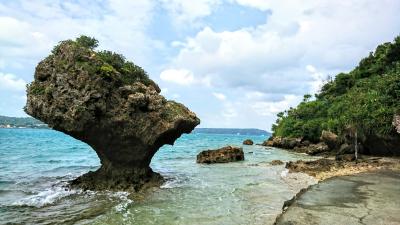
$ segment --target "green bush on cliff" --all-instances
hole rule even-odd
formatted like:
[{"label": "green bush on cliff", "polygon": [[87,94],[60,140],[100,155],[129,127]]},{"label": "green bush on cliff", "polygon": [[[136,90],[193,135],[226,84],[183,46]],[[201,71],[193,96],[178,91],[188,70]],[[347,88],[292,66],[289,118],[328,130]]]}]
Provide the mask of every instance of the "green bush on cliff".
[{"label": "green bush on cliff", "polygon": [[[48,57],[53,57],[57,55],[62,55],[64,51],[72,52],[74,61],[78,67],[83,69],[93,75],[99,74],[104,78],[108,80],[114,78],[118,80],[123,84],[130,84],[139,81],[145,84],[151,84],[153,83],[149,78],[146,72],[140,67],[131,62],[126,60],[124,56],[113,52],[104,50],[102,51],[95,51],[95,48],[98,47],[98,41],[94,38],[82,35],[74,40],[69,40],[61,41],[58,45],[53,48],[52,53],[54,53]],[[59,62],[69,63],[70,62],[63,59],[60,59]],[[65,65],[58,65],[62,68]]]},{"label": "green bush on cliff", "polygon": [[329,130],[336,133],[341,134],[348,128],[356,128],[360,134],[374,134],[381,135],[390,133],[394,131],[392,124],[393,115],[400,112],[400,35],[391,43],[385,43],[377,47],[376,51],[363,59],[355,69],[348,73],[341,73],[336,76],[334,80],[330,81],[324,85],[314,101],[309,101],[309,95],[305,96],[304,101],[300,103],[297,107],[278,114],[278,118],[272,129],[275,136],[296,137],[303,137],[308,140],[313,141],[318,141],[322,130]]}]

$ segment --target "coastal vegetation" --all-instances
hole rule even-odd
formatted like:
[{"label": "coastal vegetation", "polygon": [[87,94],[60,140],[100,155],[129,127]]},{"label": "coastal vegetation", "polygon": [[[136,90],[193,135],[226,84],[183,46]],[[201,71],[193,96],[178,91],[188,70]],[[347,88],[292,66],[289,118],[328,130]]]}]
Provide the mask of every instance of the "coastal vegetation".
[{"label": "coastal vegetation", "polygon": [[[101,76],[103,80],[119,83],[120,86],[132,84],[135,82],[140,82],[146,85],[153,85],[158,91],[159,88],[149,77],[145,70],[126,59],[123,55],[107,50],[98,51],[94,50],[99,46],[98,41],[94,38],[82,35],[74,40],[64,40],[54,47],[50,55],[46,59],[46,61],[53,61],[57,64],[55,66],[59,72],[66,72],[70,74],[75,74],[84,71],[91,76]],[[36,82],[33,82],[28,85],[28,89],[32,95],[42,95],[50,93],[50,91],[46,91],[45,87]],[[37,78],[41,80],[47,79],[44,73],[42,76]],[[74,66],[70,65],[74,62]]]},{"label": "coastal vegetation", "polygon": [[40,121],[31,117],[22,117],[24,118],[19,117],[15,117],[1,116],[0,114],[0,128],[48,128],[47,125]]},{"label": "coastal vegetation", "polygon": [[335,78],[328,81],[324,84],[319,93],[315,94],[315,99],[311,99],[311,95],[305,95],[303,101],[296,107],[277,114],[278,118],[272,129],[274,136],[287,137],[299,137],[312,142],[319,142],[322,130],[327,130],[337,134],[343,136],[350,132],[362,138],[370,136],[381,137],[391,135],[397,135],[394,127],[392,123],[394,116],[400,113],[400,35],[394,41],[382,44],[377,47],[375,51],[370,53],[369,56],[361,60],[356,68],[347,73],[339,73]]}]

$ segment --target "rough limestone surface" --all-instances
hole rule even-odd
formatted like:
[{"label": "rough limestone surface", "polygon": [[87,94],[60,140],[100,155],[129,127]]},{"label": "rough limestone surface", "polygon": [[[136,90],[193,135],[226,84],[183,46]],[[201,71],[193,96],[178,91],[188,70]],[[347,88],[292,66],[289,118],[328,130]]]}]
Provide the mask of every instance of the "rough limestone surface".
[{"label": "rough limestone surface", "polygon": [[204,163],[208,164],[213,163],[225,163],[237,161],[243,161],[244,159],[244,154],[243,149],[238,147],[227,146],[222,148],[214,150],[208,150],[200,152],[197,156],[197,163]]},{"label": "rough limestone surface", "polygon": [[181,134],[191,132],[200,122],[196,115],[183,105],[173,101],[167,101],[160,93],[159,87],[151,80],[143,76],[136,77],[127,72],[141,69],[132,63],[119,70],[101,59],[93,49],[80,46],[75,41],[64,41],[46,58],[37,65],[33,81],[28,87],[25,111],[30,115],[48,124],[51,128],[60,131],[86,143],[94,149],[101,161],[101,166],[97,171],[88,173],[71,182],[71,186],[95,190],[131,190],[136,191],[146,186],[159,185],[162,181],[161,175],[153,172],[149,166],[151,159],[158,149],[165,144],[172,144]]},{"label": "rough limestone surface", "polygon": [[339,148],[341,143],[340,143],[338,135],[337,135],[334,133],[329,131],[323,130],[320,137],[321,141],[327,144],[330,150],[335,150]]},{"label": "rough limestone surface", "polygon": [[325,153],[325,152],[329,151],[329,149],[328,145],[322,142],[315,144],[311,144],[298,147],[295,147],[293,150],[293,151],[301,153],[305,153],[309,155],[317,155],[321,153]]}]

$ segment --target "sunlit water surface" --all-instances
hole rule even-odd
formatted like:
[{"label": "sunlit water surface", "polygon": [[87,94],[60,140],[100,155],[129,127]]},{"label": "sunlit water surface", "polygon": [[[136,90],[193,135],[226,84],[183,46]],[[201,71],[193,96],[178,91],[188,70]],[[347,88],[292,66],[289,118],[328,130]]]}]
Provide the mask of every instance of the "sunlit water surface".
[{"label": "sunlit water surface", "polygon": [[151,167],[165,177],[167,181],[162,187],[152,190],[145,194],[132,194],[121,192],[84,192],[80,190],[69,190],[64,187],[66,182],[90,170],[96,170],[100,163],[94,151],[87,145],[61,133],[51,130],[23,129],[0,129],[0,224],[217,224],[272,224],[284,201],[291,198],[296,191],[284,178],[287,172],[283,166],[272,166],[268,163],[276,158],[284,161],[308,158],[304,155],[293,153],[273,148],[267,148],[260,146],[243,146],[245,154],[245,161],[225,164],[202,165],[196,164],[196,154],[203,150],[221,147],[228,145],[242,146],[242,141],[249,138],[260,144],[268,137],[262,136],[199,134],[184,135],[172,146],[163,146],[152,160]]}]

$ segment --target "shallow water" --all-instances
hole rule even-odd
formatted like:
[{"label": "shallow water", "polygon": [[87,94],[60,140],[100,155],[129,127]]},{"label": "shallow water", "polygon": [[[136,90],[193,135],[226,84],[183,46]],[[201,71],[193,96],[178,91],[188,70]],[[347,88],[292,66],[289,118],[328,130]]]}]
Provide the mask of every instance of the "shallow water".
[{"label": "shallow water", "polygon": [[400,173],[391,171],[380,171],[376,172],[363,173],[349,176],[338,177],[329,179],[312,187],[297,200],[285,213],[278,222],[278,224],[295,224],[299,225],[318,224],[325,224],[340,225],[344,224],[351,225],[377,224],[388,225],[396,225],[400,224]]},{"label": "shallow water", "polygon": [[69,190],[64,187],[66,182],[90,170],[96,170],[99,166],[99,161],[94,151],[87,145],[61,133],[51,130],[21,129],[0,129],[0,224],[220,224],[272,224],[280,210],[284,201],[290,198],[300,188],[285,179],[286,171],[283,166],[270,166],[269,162],[275,159],[280,159],[284,161],[310,158],[304,155],[293,153],[273,148],[267,148],[260,146],[244,146],[245,161],[226,164],[200,165],[195,163],[196,154],[202,150],[220,147],[230,144],[240,146],[243,140],[250,138],[259,143],[265,140],[266,136],[253,136],[206,134],[194,134],[184,135],[176,141],[175,146],[163,146],[152,160],[151,167],[165,177],[167,181],[162,187],[152,190],[145,194],[132,194],[121,192],[84,192],[80,190]]}]

